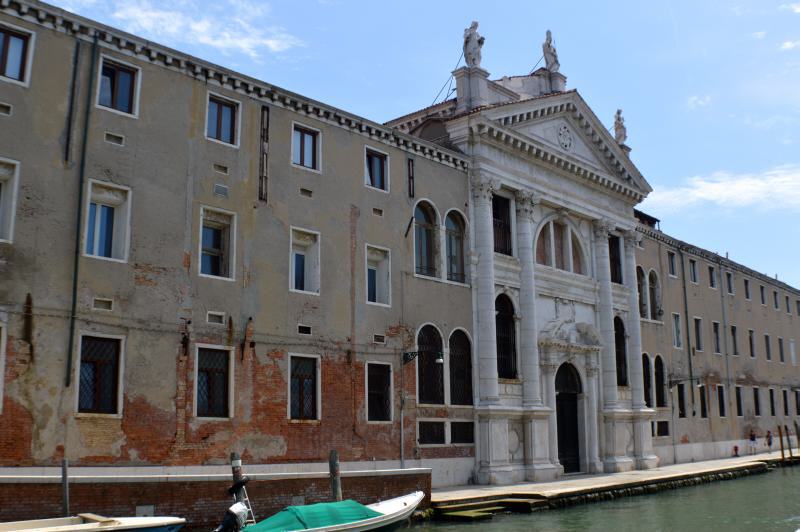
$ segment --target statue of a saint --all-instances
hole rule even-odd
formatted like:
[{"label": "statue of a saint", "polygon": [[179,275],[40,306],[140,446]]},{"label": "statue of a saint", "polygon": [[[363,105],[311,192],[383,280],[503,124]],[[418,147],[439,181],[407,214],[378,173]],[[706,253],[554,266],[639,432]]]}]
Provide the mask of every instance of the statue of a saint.
[{"label": "statue of a saint", "polygon": [[556,49],[552,43],[552,35],[550,30],[547,30],[546,35],[546,39],[542,46],[546,69],[553,73],[559,72],[560,65],[558,58]]},{"label": "statue of a saint", "polygon": [[624,119],[622,115],[622,109],[617,109],[615,116],[614,126],[615,138],[616,142],[621,145],[624,144],[627,138],[627,132],[626,127],[624,123]]},{"label": "statue of a saint", "polygon": [[463,52],[465,61],[468,67],[480,67],[481,59],[481,49],[485,40],[477,31],[478,25],[478,21],[473,21],[470,27],[464,30]]}]

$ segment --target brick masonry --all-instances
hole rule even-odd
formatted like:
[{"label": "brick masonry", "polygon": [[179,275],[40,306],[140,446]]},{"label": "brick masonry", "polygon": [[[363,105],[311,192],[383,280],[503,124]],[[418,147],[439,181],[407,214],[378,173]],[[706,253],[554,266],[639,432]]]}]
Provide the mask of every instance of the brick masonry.
[{"label": "brick masonry", "polygon": [[[78,482],[70,484],[70,513],[74,514],[88,512],[111,516],[133,516],[137,506],[153,505],[155,514],[183,517],[187,520],[187,530],[210,530],[220,522],[231,501],[227,493],[230,481],[108,482],[98,478],[96,482]],[[307,504],[326,501],[330,499],[330,486],[328,478],[296,478],[275,480],[253,480],[246,486],[257,520],[263,519],[291,504]],[[0,483],[0,522],[61,516],[61,483],[26,483]],[[419,508],[426,508],[430,503],[431,478],[429,472],[417,472],[412,474],[390,475],[346,476],[342,478],[343,496],[367,504],[421,490],[427,494]]]}]

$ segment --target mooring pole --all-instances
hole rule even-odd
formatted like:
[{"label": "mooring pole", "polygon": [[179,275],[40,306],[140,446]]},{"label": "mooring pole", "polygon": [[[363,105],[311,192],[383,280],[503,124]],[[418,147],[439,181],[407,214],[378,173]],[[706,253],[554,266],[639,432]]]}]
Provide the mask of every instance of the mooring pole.
[{"label": "mooring pole", "polygon": [[70,517],[69,491],[68,464],[68,459],[64,458],[62,460],[62,512],[64,517]]},{"label": "mooring pole", "polygon": [[789,429],[787,425],[784,425],[784,429],[786,434],[787,446],[790,459],[793,463],[793,455],[791,441],[790,433]]},{"label": "mooring pole", "polygon": [[779,438],[781,450],[781,461],[785,461],[783,434],[782,428],[779,424],[778,428]]},{"label": "mooring pole", "polygon": [[338,454],[336,450],[331,450],[329,457],[329,468],[332,498],[335,501],[342,501],[342,496],[340,472]]},{"label": "mooring pole", "polygon": [[237,488],[233,490],[232,494],[236,502],[244,502],[243,488],[244,484],[240,484],[242,481],[244,476],[242,470],[242,462],[238,452],[231,452],[230,456],[233,480],[234,484]]}]

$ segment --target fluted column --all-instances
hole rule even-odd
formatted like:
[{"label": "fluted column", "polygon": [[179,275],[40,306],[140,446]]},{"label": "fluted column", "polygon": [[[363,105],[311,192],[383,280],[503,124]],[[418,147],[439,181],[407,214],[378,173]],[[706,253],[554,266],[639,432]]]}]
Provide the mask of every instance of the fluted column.
[{"label": "fluted column", "polygon": [[614,226],[607,220],[596,220],[593,225],[594,229],[596,265],[596,274],[599,287],[599,297],[598,306],[599,322],[598,326],[602,342],[601,366],[603,391],[603,409],[612,410],[617,408],[618,402],[615,347],[613,305],[608,240],[609,232]]},{"label": "fluted column", "polygon": [[471,179],[471,185],[474,202],[475,251],[478,255],[476,284],[477,326],[477,344],[479,379],[479,392],[480,402],[486,404],[497,403],[499,399],[498,372],[497,367],[494,289],[494,238],[492,208],[492,195],[494,190],[499,187],[499,183],[489,179],[476,172]]},{"label": "fluted column", "polygon": [[635,248],[641,237],[634,229],[626,232],[624,236],[625,248],[625,279],[629,292],[629,309],[626,327],[629,348],[627,353],[632,399],[632,409],[637,410],[645,408],[643,380],[641,327],[638,302],[639,300],[636,270],[636,263]]},{"label": "fluted column", "polygon": [[539,363],[538,336],[536,314],[536,291],[533,240],[533,216],[536,199],[533,193],[525,191],[517,191],[516,195],[517,223],[517,241],[518,257],[521,265],[520,296],[521,321],[520,328],[520,345],[523,375],[523,406],[541,406],[542,402]]}]

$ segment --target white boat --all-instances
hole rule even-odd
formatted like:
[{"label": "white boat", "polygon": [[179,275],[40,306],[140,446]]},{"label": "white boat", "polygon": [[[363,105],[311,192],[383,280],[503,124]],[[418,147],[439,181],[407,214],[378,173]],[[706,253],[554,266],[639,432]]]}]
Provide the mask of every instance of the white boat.
[{"label": "white boat", "polygon": [[61,532],[104,531],[135,530],[139,532],[176,532],[185,524],[185,519],[173,517],[123,517],[111,518],[88,513],[84,513],[73,517],[58,518],[0,523],[0,532],[21,531],[38,532]]}]

